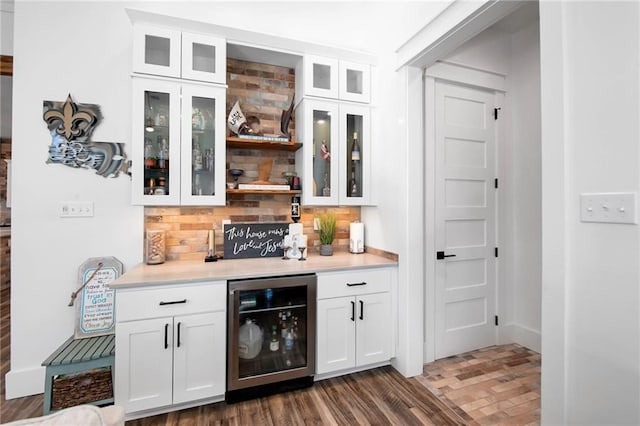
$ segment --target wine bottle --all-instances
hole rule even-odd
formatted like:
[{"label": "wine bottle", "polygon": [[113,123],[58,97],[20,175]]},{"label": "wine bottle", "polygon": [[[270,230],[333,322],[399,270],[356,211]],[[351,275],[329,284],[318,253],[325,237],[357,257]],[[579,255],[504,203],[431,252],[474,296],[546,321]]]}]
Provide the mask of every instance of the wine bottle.
[{"label": "wine bottle", "polygon": [[351,173],[351,177],[349,185],[350,196],[355,197],[357,197],[359,192],[357,181],[355,175],[355,167],[352,167]]},{"label": "wine bottle", "polygon": [[272,329],[272,334],[270,344],[270,351],[275,352],[279,350],[279,339],[277,335],[277,326],[273,324]]},{"label": "wine bottle", "polygon": [[354,131],[353,135],[353,139],[351,149],[351,157],[352,161],[360,161],[360,148],[357,141],[358,139],[358,133]]}]

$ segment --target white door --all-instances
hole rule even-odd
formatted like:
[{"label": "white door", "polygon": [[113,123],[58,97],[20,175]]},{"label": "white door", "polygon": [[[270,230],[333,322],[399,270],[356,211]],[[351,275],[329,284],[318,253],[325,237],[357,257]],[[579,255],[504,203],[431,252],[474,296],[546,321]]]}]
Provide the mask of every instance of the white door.
[{"label": "white door", "polygon": [[174,389],[173,400],[174,404],[225,394],[226,372],[224,367],[226,360],[226,324],[224,311],[209,313],[179,316],[174,317]]},{"label": "white door", "polygon": [[116,323],[115,404],[123,406],[126,413],[145,410],[172,404],[172,372],[173,350],[172,345],[173,319],[170,317],[153,319]]},{"label": "white door", "polygon": [[496,174],[495,166],[494,93],[436,81],[435,94],[435,162],[435,245],[438,252],[435,269],[436,282],[435,331],[435,355],[436,359],[496,344],[496,330],[494,322],[496,292],[495,251],[495,194],[494,181]]},{"label": "white door", "polygon": [[357,314],[356,323],[356,364],[360,366],[389,360],[391,351],[391,329],[392,325],[391,316],[391,297],[389,292],[363,295],[356,297],[356,310]]},{"label": "white door", "polygon": [[316,373],[319,374],[355,367],[355,337],[356,303],[354,297],[337,298],[318,300],[317,305],[317,352]]}]

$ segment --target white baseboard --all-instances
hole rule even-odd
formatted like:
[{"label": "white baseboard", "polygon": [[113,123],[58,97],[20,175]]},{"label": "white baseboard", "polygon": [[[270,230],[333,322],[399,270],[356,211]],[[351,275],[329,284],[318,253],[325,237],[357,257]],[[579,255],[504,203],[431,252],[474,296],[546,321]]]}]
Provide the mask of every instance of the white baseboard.
[{"label": "white baseboard", "polygon": [[35,367],[37,368],[18,370],[10,370],[5,377],[5,386],[6,400],[44,393],[44,387],[45,367]]},{"label": "white baseboard", "polygon": [[541,332],[518,324],[509,324],[504,326],[503,327],[503,334],[504,338],[500,340],[516,343],[527,348],[539,353],[541,353]]}]

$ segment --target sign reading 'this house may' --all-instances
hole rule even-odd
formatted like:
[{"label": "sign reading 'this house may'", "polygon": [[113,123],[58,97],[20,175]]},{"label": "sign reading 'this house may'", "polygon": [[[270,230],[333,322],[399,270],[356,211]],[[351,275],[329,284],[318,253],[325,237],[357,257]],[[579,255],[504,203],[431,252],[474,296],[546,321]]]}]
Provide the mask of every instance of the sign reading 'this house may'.
[{"label": "sign reading 'this house may'", "polygon": [[282,246],[283,238],[288,232],[289,223],[235,223],[224,225],[224,259],[241,258],[254,258],[283,256],[284,251]]}]

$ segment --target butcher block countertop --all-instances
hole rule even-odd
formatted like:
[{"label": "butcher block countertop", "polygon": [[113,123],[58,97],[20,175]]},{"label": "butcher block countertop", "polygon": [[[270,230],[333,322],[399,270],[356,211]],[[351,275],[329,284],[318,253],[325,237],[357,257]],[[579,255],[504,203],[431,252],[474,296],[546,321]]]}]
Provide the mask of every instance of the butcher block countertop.
[{"label": "butcher block countertop", "polygon": [[338,271],[391,266],[397,266],[398,262],[383,256],[369,253],[353,254],[346,252],[336,252],[331,256],[321,256],[317,254],[310,254],[305,262],[293,259],[283,260],[278,257],[243,259],[225,259],[214,262],[194,261],[168,261],[162,264],[156,265],[139,264],[109,285],[113,289],[150,285],[173,284],[195,282],[225,280],[301,274]]}]

